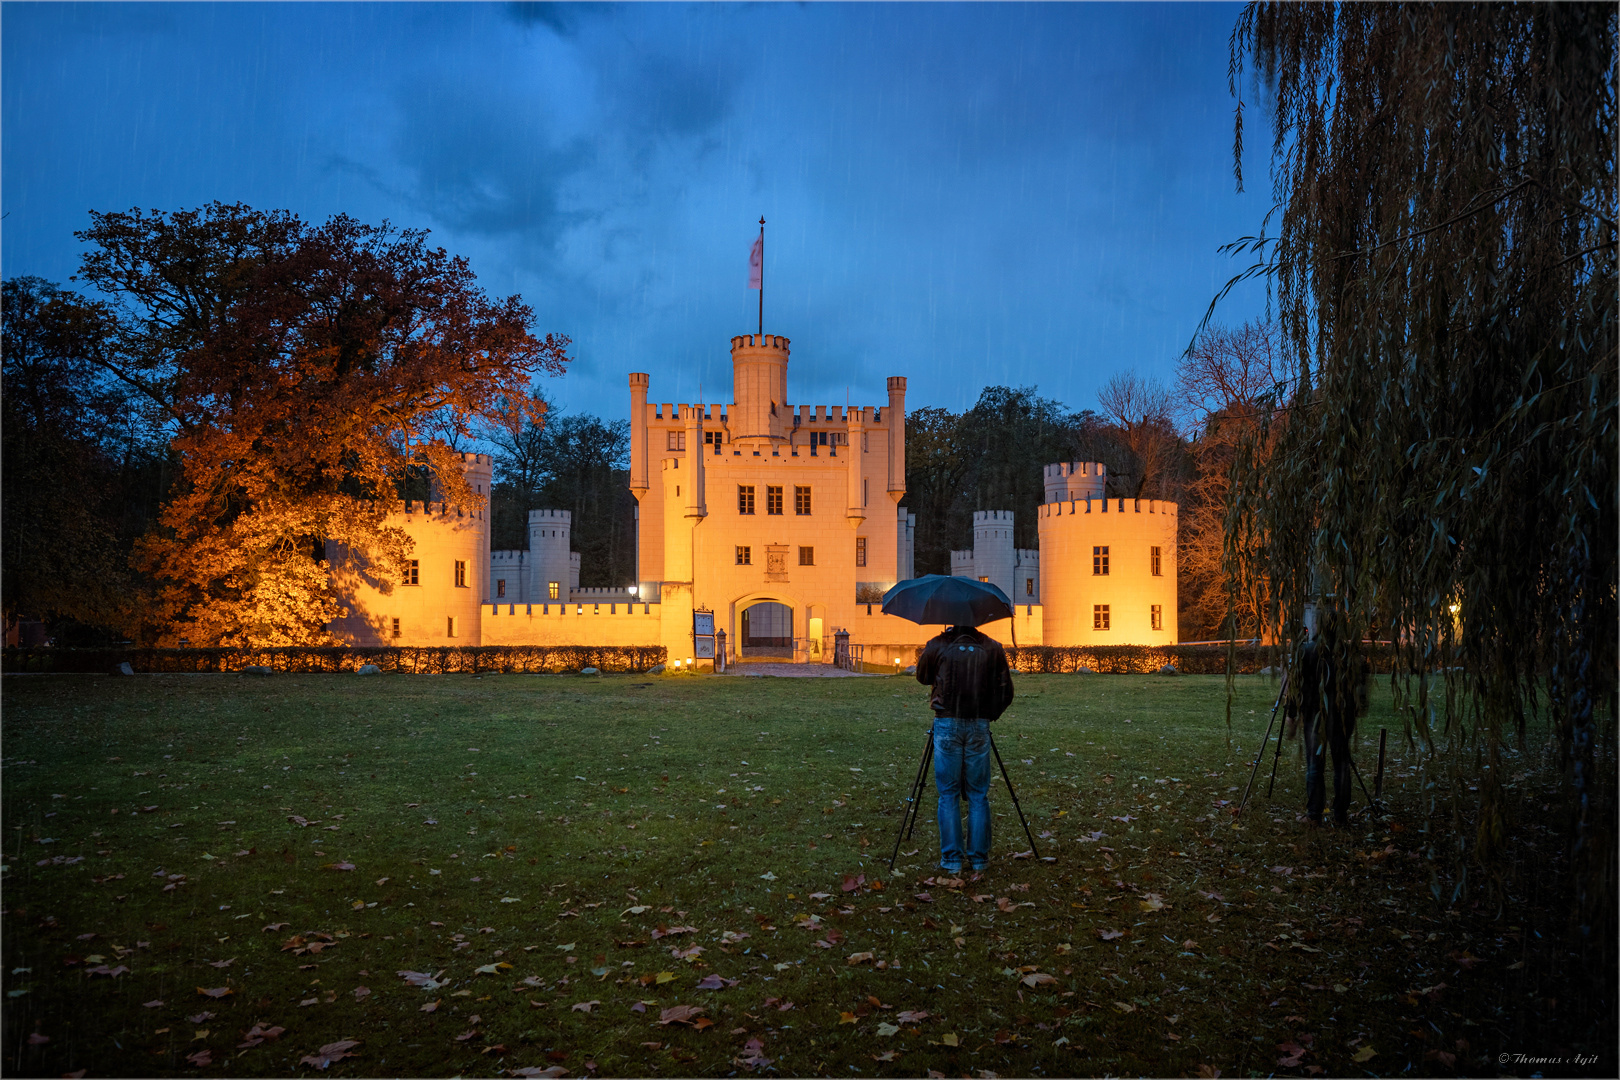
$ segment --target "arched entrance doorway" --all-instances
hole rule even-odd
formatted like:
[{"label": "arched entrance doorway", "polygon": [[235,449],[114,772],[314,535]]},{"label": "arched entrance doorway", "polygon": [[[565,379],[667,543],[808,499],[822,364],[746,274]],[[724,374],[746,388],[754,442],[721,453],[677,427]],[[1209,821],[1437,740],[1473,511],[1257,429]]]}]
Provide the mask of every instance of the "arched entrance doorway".
[{"label": "arched entrance doorway", "polygon": [[741,656],[774,656],[792,658],[794,650],[793,608],[774,601],[760,601],[742,610],[740,632]]}]

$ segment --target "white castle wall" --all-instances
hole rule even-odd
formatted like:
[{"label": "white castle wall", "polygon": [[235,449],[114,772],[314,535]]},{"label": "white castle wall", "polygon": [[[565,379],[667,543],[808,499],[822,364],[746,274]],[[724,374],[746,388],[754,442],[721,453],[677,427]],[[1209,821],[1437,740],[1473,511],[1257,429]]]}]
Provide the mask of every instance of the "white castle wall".
[{"label": "white castle wall", "polygon": [[[350,615],[331,624],[330,630],[341,641],[354,645],[421,644],[478,644],[481,640],[481,602],[488,589],[490,536],[487,503],[493,464],[489,455],[465,453],[460,456],[470,487],[485,503],[473,509],[436,502],[407,501],[387,517],[387,525],[403,529],[415,542],[408,558],[417,562],[417,585],[404,584],[398,575],[374,565],[370,553],[352,551],[333,543],[326,548],[335,584]],[[457,584],[456,566],[460,563],[462,584]]]},{"label": "white castle wall", "polygon": [[[1176,610],[1176,546],[1178,511],[1176,503],[1148,500],[1096,498],[1043,504],[1038,509],[1046,643],[1059,645],[1174,644],[1178,637]],[[1094,573],[1096,548],[1108,548],[1108,574]],[[1109,629],[1095,629],[1095,607],[1108,606]],[[1151,551],[1158,546],[1160,553],[1159,574],[1152,573]],[[1159,607],[1161,629],[1151,627],[1152,607]]]}]

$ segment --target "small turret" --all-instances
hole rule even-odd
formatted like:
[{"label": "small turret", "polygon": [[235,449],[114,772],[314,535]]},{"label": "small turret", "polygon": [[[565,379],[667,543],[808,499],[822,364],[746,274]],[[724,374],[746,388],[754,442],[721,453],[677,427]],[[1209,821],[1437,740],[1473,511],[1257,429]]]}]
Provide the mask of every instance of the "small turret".
[{"label": "small turret", "polygon": [[553,603],[567,600],[571,581],[571,511],[538,508],[528,513],[530,562],[532,574],[529,603]]},{"label": "small turret", "polygon": [[1045,465],[1043,471],[1045,497],[1043,502],[1050,503],[1072,501],[1104,497],[1106,485],[1106,466],[1100,462],[1064,462]]}]

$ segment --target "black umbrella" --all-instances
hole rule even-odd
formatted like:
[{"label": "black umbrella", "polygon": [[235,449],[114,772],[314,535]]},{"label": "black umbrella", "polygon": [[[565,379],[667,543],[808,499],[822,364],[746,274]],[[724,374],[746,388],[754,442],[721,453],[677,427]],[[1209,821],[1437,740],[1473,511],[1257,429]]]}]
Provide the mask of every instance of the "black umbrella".
[{"label": "black umbrella", "polygon": [[976,626],[1014,616],[1011,601],[998,586],[970,578],[931,574],[898,583],[885,594],[881,611],[921,624]]}]

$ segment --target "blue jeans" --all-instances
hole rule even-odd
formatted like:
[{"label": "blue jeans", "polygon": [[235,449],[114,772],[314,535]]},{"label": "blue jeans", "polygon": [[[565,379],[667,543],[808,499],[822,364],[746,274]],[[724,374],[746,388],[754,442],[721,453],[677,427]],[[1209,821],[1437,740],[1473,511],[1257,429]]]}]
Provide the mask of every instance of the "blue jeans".
[{"label": "blue jeans", "polygon": [[[941,849],[941,868],[959,872],[965,863],[973,870],[987,869],[991,837],[991,817],[988,798],[991,775],[989,722],[985,720],[936,718],[933,723],[934,766],[938,798],[938,821]],[[964,851],[959,799],[967,799],[968,809],[967,843]]]}]

